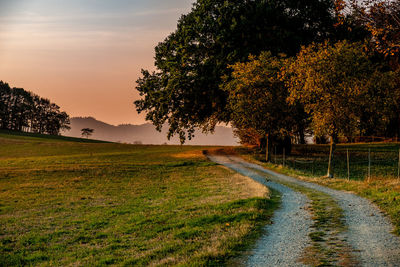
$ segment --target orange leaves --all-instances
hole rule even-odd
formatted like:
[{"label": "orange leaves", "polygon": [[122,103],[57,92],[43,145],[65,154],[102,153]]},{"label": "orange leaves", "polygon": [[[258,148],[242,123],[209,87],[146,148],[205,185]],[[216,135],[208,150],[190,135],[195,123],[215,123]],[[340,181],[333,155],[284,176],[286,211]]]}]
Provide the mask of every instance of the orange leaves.
[{"label": "orange leaves", "polygon": [[[348,7],[352,9],[356,19],[359,24],[364,25],[367,30],[371,33],[371,38],[370,40],[373,45],[374,50],[382,54],[386,57],[399,57],[399,52],[397,48],[400,44],[400,1],[370,0],[362,1],[362,4],[354,0],[349,2]],[[341,3],[337,3],[338,9],[342,8]],[[393,67],[398,69],[398,65]]]}]

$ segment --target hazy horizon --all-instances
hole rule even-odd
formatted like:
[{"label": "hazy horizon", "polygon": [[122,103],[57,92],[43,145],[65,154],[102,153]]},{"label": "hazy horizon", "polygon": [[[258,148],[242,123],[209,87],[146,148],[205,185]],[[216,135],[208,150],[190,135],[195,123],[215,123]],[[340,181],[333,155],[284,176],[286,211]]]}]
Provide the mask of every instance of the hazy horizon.
[{"label": "hazy horizon", "polygon": [[14,87],[20,87],[51,100],[57,104],[72,117],[92,117],[113,125],[126,124],[145,124],[144,114],[138,115],[132,102],[140,97],[135,88],[135,82],[140,75],[141,68],[153,69],[154,47],[174,30],[181,15],[189,12],[194,0],[172,0],[168,1],[154,0],[147,1],[129,0],[112,1],[102,0],[71,1],[51,0],[0,0],[0,74],[0,79]]},{"label": "hazy horizon", "polygon": [[[172,144],[176,145],[180,144],[179,136],[175,136],[168,140],[167,135],[168,127],[163,127],[161,132],[157,131],[155,126],[148,122],[143,124],[126,124],[112,125],[92,117],[71,117],[71,129],[62,131],[62,135],[74,137],[82,137],[81,129],[86,128],[92,128],[94,131],[90,138],[100,140],[115,142],[132,143],[139,142],[143,144]],[[186,140],[185,145],[224,145],[233,146],[238,145],[238,138],[234,136],[232,127],[221,125],[215,128],[215,132],[212,134],[205,134],[200,129],[196,129],[195,136],[192,140]]]}]

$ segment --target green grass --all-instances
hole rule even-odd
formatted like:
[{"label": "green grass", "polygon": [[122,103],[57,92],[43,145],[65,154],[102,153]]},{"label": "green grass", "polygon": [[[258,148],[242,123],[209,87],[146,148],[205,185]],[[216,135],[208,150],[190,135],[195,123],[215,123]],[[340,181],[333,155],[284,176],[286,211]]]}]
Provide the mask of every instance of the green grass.
[{"label": "green grass", "polygon": [[32,140],[32,138],[39,139],[40,139],[45,142],[58,141],[82,142],[85,143],[111,143],[109,142],[100,140],[96,140],[85,138],[80,138],[72,137],[57,135],[52,135],[33,133],[16,131],[6,130],[0,130],[0,137],[8,139]]},{"label": "green grass", "polygon": [[[400,236],[400,180],[392,176],[385,176],[384,172],[380,173],[376,173],[369,179],[357,180],[351,179],[349,180],[338,177],[340,178],[331,179],[324,177],[326,170],[322,173],[316,173],[312,174],[310,170],[306,170],[299,168],[294,169],[292,166],[285,166],[269,163],[261,162],[262,156],[251,150],[245,149],[241,149],[237,150],[242,156],[249,160],[252,160],[272,170],[308,181],[314,182],[326,186],[336,189],[350,191],[368,199],[377,204],[379,208],[389,216],[395,228],[394,233]],[[395,143],[396,144],[365,144],[347,145],[353,147],[353,149],[358,151],[362,150],[366,151],[376,149],[376,151],[383,150],[391,150],[396,153],[399,144]],[[314,149],[320,146],[316,145]],[[302,153],[306,154],[304,151]]]},{"label": "green grass", "polygon": [[[347,149],[349,152],[350,180],[363,180],[368,179],[368,173],[369,151],[370,150],[371,165],[370,174],[372,176],[390,178],[397,178],[398,174],[399,160],[399,153],[400,145],[397,143],[370,143],[366,144],[338,144],[335,152],[334,171],[336,178],[348,179],[347,158]],[[293,145],[292,154],[286,157],[286,165],[294,169],[301,171],[304,175],[312,177],[315,176],[324,176],[327,172],[329,149],[329,145]],[[274,163],[282,164],[282,155],[278,155],[271,158]]]},{"label": "green grass", "polygon": [[203,147],[175,146],[140,146],[106,143],[71,142],[63,139],[12,135],[0,132],[0,266],[29,265],[120,265],[209,265],[224,264],[231,258],[241,253],[251,245],[271,216],[279,201],[277,195],[269,199],[258,197],[249,192],[246,179],[207,160],[202,153]]}]

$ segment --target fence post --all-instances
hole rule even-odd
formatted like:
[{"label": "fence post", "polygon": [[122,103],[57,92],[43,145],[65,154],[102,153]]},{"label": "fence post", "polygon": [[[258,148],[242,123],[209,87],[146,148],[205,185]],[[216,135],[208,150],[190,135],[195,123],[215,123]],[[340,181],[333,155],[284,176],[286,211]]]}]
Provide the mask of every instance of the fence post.
[{"label": "fence post", "polygon": [[348,173],[347,177],[349,181],[350,179],[350,173],[349,158],[349,149],[347,149],[347,175]]},{"label": "fence post", "polygon": [[285,148],[283,148],[283,167],[285,167]]},{"label": "fence post", "polygon": [[398,169],[398,177],[397,177],[399,181],[400,179],[400,147],[399,150],[399,154]]},{"label": "fence post", "polygon": [[368,181],[370,180],[371,172],[371,150],[369,147],[368,156]]},{"label": "fence post", "polygon": [[276,150],[276,144],[274,147],[274,163],[277,164],[276,156],[277,154],[277,150],[276,152],[277,148]]}]

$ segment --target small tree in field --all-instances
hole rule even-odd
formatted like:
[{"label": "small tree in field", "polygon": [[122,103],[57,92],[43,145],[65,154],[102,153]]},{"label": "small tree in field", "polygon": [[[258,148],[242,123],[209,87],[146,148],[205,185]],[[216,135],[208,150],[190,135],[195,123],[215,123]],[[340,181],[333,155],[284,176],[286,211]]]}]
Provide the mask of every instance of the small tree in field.
[{"label": "small tree in field", "polygon": [[343,41],[332,46],[327,43],[321,44],[314,44],[302,49],[294,62],[288,67],[286,75],[289,89],[289,102],[301,101],[305,109],[311,116],[312,121],[311,126],[316,136],[330,135],[331,142],[327,177],[333,177],[333,158],[335,147],[335,142],[339,135],[349,136],[362,130],[362,120],[364,113],[379,115],[384,121],[383,106],[388,106],[393,99],[393,77],[391,72],[382,73],[372,62],[360,43],[350,43]]},{"label": "small tree in field", "polygon": [[82,137],[86,137],[87,138],[93,134],[94,130],[95,129],[88,128],[85,128],[81,129],[82,134],[81,132]]}]

